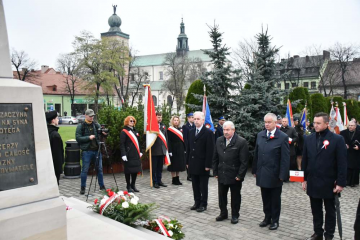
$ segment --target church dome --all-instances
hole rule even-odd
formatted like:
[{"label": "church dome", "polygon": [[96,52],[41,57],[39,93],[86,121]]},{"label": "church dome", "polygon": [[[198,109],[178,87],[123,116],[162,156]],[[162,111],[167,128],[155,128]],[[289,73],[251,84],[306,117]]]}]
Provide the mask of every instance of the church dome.
[{"label": "church dome", "polygon": [[108,22],[108,23],[110,27],[109,31],[121,31],[119,27],[121,26],[121,19],[118,15],[114,14],[113,15],[109,17]]}]

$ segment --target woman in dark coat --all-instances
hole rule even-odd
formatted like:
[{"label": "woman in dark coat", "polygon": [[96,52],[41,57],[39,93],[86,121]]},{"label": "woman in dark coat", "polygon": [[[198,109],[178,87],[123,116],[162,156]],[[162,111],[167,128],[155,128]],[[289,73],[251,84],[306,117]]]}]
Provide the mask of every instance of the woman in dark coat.
[{"label": "woman in dark coat", "polygon": [[[135,128],[136,123],[136,119],[132,116],[127,116],[124,121],[124,127],[120,135],[120,145],[121,155],[124,162],[124,170],[127,187],[128,192],[140,192],[135,186],[137,175],[142,170],[140,157],[141,159],[142,153],[140,152],[139,139],[138,141],[139,135]],[[131,182],[129,181],[131,176]]]},{"label": "woman in dark coat", "polygon": [[353,187],[359,184],[359,178],[360,156],[360,131],[356,129],[356,124],[354,121],[350,121],[348,127],[348,129],[344,130],[340,133],[343,137],[345,141],[347,148],[347,185]]},{"label": "woman in dark coat", "polygon": [[168,145],[169,153],[171,161],[171,165],[168,166],[168,171],[170,171],[172,175],[172,184],[177,185],[182,185],[182,184],[179,179],[179,172],[184,171],[185,171],[186,163],[185,156],[186,158],[186,152],[185,145],[183,137],[182,130],[180,123],[180,118],[177,116],[173,116],[171,119],[167,134],[168,134]]},{"label": "woman in dark coat", "polygon": [[300,170],[301,170],[302,151],[303,150],[304,138],[304,130],[302,125],[298,123],[299,124],[295,125],[295,129],[298,135],[298,138],[296,143],[295,144],[295,148],[297,159],[296,158],[297,164],[297,169]]}]

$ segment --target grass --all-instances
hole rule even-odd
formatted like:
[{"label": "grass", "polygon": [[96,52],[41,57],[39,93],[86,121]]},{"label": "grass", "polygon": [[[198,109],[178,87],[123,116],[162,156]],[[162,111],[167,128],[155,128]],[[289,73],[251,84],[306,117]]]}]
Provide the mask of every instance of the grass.
[{"label": "grass", "polygon": [[75,139],[75,135],[76,129],[77,126],[71,126],[61,127],[61,124],[59,130],[60,131],[58,131],[63,141],[64,148],[65,150],[66,145],[66,141],[70,140],[71,139]]}]

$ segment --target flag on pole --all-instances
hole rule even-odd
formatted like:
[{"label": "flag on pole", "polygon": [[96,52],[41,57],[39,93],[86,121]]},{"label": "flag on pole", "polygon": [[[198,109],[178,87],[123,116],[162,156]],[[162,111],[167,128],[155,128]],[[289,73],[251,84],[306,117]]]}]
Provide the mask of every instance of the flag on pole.
[{"label": "flag on pole", "polygon": [[294,127],[293,117],[292,108],[291,104],[290,99],[288,99],[287,104],[286,116],[288,120],[288,123],[290,127]]},{"label": "flag on pole", "polygon": [[336,102],[335,112],[336,110],[336,118],[335,116],[336,123],[335,132],[338,134],[340,134],[341,131],[345,129],[344,128],[341,115],[340,110],[338,107],[338,105]]},{"label": "flag on pole", "polygon": [[333,101],[331,101],[331,107],[332,105],[330,112],[329,117],[330,115],[329,128],[331,132],[335,132],[336,122],[336,112],[333,105]]},{"label": "flag on pole", "polygon": [[210,130],[214,132],[215,130],[212,119],[208,103],[206,95],[206,88],[204,84],[204,90],[203,105],[202,112],[204,113],[205,119],[205,127],[210,129]]},{"label": "flag on pole", "polygon": [[349,119],[347,113],[347,109],[346,104],[347,103],[343,102],[344,110],[344,128],[347,129],[349,123]]},{"label": "flag on pole", "polygon": [[302,116],[301,119],[301,124],[303,127],[304,131],[306,131],[306,127],[307,115],[306,104],[305,107],[303,110]]}]

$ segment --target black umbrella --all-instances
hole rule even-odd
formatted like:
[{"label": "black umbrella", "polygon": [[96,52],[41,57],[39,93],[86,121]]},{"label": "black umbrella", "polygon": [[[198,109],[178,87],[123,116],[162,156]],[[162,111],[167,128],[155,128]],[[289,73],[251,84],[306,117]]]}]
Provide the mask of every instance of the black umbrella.
[{"label": "black umbrella", "polygon": [[342,238],[342,225],[340,209],[340,200],[339,202],[340,193],[336,194],[335,195],[335,200],[336,212],[337,220],[338,230],[340,238],[341,240]]}]

